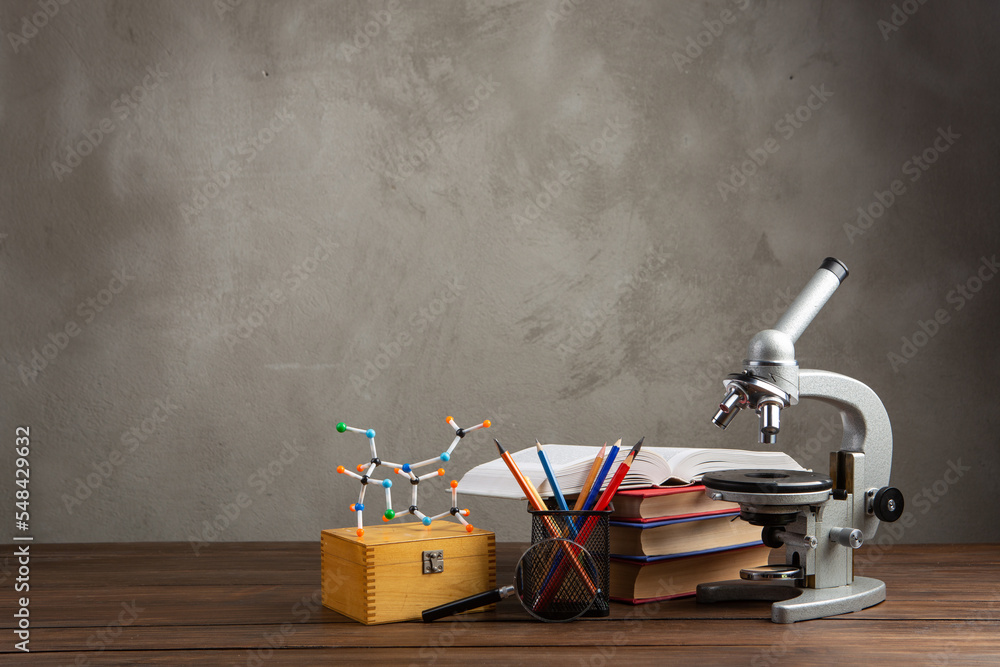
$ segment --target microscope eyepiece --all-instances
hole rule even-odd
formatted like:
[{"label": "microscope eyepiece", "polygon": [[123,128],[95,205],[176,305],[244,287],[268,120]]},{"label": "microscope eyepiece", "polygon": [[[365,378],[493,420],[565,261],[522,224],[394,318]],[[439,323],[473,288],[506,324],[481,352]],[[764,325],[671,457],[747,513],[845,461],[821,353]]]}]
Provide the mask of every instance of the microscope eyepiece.
[{"label": "microscope eyepiece", "polygon": [[849,271],[845,264],[836,258],[830,257],[826,257],[819,268],[828,270],[836,276],[841,284],[849,276]]}]

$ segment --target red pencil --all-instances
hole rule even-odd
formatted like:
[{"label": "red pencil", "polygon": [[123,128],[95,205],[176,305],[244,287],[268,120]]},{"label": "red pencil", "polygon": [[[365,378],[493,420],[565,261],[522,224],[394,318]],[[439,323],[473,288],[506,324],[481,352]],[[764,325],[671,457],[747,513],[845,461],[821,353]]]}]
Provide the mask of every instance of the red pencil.
[{"label": "red pencil", "polygon": [[620,464],[614,475],[603,493],[599,498],[594,508],[595,511],[602,511],[606,509],[632,464],[644,441],[644,436],[634,446],[622,464]]}]

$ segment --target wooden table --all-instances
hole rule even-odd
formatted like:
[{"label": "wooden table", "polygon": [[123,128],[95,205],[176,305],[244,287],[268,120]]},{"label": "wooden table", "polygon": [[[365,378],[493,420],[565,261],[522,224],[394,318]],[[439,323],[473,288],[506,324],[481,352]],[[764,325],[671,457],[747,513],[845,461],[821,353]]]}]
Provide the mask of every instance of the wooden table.
[{"label": "wooden table", "polygon": [[[466,615],[428,625],[417,622],[365,627],[319,605],[319,541],[307,543],[215,543],[195,553],[187,543],[30,545],[30,657],[14,650],[14,625],[16,561],[11,544],[1,556],[4,602],[1,664],[61,665],[204,664],[245,665],[303,665],[342,662],[376,665],[526,664],[619,665],[666,663],[724,665],[890,664],[929,665],[1000,664],[1000,545],[902,545],[869,554],[857,571],[886,581],[889,600],[862,612],[791,625],[771,624],[768,605],[750,602],[704,605],[685,599],[644,606],[613,605],[611,617],[556,625],[529,620],[515,599],[504,600],[495,611]],[[498,581],[509,580],[523,545],[498,544]]]}]

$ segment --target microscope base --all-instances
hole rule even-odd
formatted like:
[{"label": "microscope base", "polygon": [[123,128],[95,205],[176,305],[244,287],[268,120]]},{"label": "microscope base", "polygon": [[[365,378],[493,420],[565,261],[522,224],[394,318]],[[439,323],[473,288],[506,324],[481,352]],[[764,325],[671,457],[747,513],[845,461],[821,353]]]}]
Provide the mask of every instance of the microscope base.
[{"label": "microscope base", "polygon": [[697,585],[697,603],[707,603],[740,600],[763,600],[776,601],[772,606],[771,618],[774,623],[791,623],[858,611],[875,605],[885,600],[886,588],[882,581],[865,577],[855,577],[853,583],[844,586],[822,589],[813,589],[797,587],[790,582],[754,582],[742,580],[731,580]]}]

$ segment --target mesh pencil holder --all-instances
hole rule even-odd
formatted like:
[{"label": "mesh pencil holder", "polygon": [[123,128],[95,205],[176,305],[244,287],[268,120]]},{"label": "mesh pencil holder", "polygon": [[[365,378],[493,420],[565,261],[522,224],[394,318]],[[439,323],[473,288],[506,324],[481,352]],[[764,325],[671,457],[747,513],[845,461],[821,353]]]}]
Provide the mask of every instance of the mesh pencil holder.
[{"label": "mesh pencil holder", "polygon": [[[546,511],[528,510],[532,517],[531,543],[535,544],[548,539],[556,538],[574,541],[591,554],[596,571],[593,574],[594,583],[599,589],[592,606],[583,616],[592,617],[605,617],[610,614],[609,599],[609,520],[613,507],[603,511],[564,511],[552,508],[553,502],[547,502],[550,508]],[[553,572],[549,566],[549,576]],[[554,599],[551,604],[559,604]]]}]

